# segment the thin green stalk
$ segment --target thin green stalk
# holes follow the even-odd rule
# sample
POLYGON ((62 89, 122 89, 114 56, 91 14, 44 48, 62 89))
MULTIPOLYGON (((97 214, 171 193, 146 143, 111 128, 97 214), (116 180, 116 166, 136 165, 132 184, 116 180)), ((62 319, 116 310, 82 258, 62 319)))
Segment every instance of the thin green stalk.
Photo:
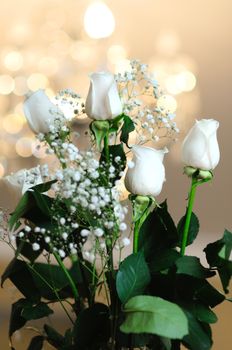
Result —
POLYGON ((185 255, 185 251, 188 239, 189 230, 191 218, 194 202, 196 191, 196 190, 198 183, 197 179, 193 177, 192 180, 190 192, 189 191, 188 206, 186 216, 182 240, 181 245, 181 255, 183 256, 185 255))
POLYGON ((38 272, 38 271, 34 269, 32 265, 28 264, 27 264, 30 269, 36 274, 37 274, 42 281, 54 292, 60 304, 67 316, 73 325, 74 323, 74 322, 68 312, 59 296, 59 295, 56 289, 50 285, 44 277, 39 273, 38 272))
POLYGON ((104 138, 104 149, 106 161, 106 162, 109 166, 110 159, 109 148, 109 135, 108 132, 104 138))
POLYGON ((69 282, 71 288, 73 292, 75 300, 77 301, 79 297, 79 295, 75 284, 73 280, 65 266, 62 260, 59 255, 55 252, 53 252, 53 254, 57 261, 59 265, 65 274, 69 282))
POLYGON ((139 236, 140 226, 141 228, 140 221, 140 220, 136 222, 134 226, 134 231, 133 246, 133 253, 137 253, 138 251, 139 236))

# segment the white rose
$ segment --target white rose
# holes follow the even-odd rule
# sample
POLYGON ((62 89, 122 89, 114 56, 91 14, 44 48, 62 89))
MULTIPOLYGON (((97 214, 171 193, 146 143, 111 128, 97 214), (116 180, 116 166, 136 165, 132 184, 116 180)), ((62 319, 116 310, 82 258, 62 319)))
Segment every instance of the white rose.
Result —
POLYGON ((45 134, 49 132, 49 126, 54 124, 54 120, 59 117, 63 114, 59 108, 54 104, 50 100, 43 90, 39 89, 31 94, 24 102, 24 113, 29 125, 33 132, 37 134, 41 133, 45 134))
POLYGON ((122 113, 122 104, 119 95, 117 87, 113 74, 106 72, 98 72, 90 75, 90 86, 88 94, 86 101, 85 109, 86 113, 91 119, 100 120, 107 120, 112 119, 122 113))
POLYGON ((217 130, 219 126, 219 122, 215 120, 211 119, 203 119, 196 122, 185 138, 183 142, 182 149, 182 159, 185 165, 204 170, 213 170, 218 164, 220 159, 220 155, 219 148, 217 140, 217 130))
POLYGON ((14 211, 22 196, 28 189, 34 186, 43 182, 40 171, 39 167, 38 167, 27 170, 28 169, 22 169, 17 172, 7 176, 3 177, 0 181, 0 191, 1 195, 0 198, 0 206, 4 211, 9 213, 14 211))
POLYGON ((164 154, 168 152, 167 149, 159 150, 147 147, 141 146, 132 146, 133 158, 133 167, 128 167, 125 179, 125 185, 128 191, 134 194, 146 196, 151 196, 155 197, 159 195, 162 189, 163 183, 165 180, 165 169, 163 163, 164 154))

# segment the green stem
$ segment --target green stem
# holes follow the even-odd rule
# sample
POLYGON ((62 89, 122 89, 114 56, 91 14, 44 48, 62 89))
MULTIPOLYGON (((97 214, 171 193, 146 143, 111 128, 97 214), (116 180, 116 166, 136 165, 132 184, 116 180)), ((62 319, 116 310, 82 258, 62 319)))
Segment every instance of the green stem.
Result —
POLYGON ((59 265, 65 274, 69 282, 69 283, 74 295, 74 299, 77 301, 79 299, 79 295, 76 287, 74 282, 73 281, 73 280, 65 266, 62 260, 59 255, 55 252, 53 252, 53 254, 57 261, 59 265))
POLYGON ((140 221, 139 219, 135 224, 134 229, 133 247, 133 253, 137 253, 138 251, 139 236, 140 226, 141 228, 140 221))
POLYGON ((182 240, 181 247, 181 255, 183 256, 185 255, 185 251, 188 239, 189 230, 191 218, 194 202, 196 191, 196 190, 198 183, 197 179, 193 177, 192 180, 190 192, 189 191, 188 206, 186 216, 182 240))
POLYGON ((106 161, 106 162, 109 166, 110 159, 109 148, 109 134, 108 132, 104 138, 104 149, 106 161))

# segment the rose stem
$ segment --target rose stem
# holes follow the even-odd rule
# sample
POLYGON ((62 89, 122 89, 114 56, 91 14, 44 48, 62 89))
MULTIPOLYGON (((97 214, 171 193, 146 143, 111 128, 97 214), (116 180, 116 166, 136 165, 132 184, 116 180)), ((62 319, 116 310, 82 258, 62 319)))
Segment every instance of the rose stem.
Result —
POLYGON ((185 251, 188 239, 189 230, 191 219, 192 212, 193 208, 196 191, 197 185, 197 180, 194 176, 192 179, 191 187, 189 195, 187 212, 186 214, 186 218, 184 228, 182 240, 181 245, 181 255, 183 256, 185 255, 185 251))

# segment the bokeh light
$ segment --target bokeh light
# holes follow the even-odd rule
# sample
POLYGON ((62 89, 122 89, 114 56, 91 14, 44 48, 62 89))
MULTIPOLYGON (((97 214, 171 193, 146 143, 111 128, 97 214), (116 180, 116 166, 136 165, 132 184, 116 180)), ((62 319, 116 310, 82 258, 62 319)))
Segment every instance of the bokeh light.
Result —
POLYGON ((28 91, 27 81, 26 77, 22 76, 16 76, 14 80, 15 82, 14 94, 18 96, 22 96, 26 94, 28 91))
POLYGON ((11 114, 7 115, 3 118, 2 125, 5 131, 9 133, 10 134, 15 134, 19 133, 22 129, 25 123, 25 118, 22 116, 18 114, 11 114))
POLYGON ((4 74, 2 75, 0 75, 0 94, 7 95, 11 93, 14 89, 15 88, 15 84, 14 80, 10 75, 4 74))
POLYGON ((47 87, 48 85, 48 79, 44 74, 38 73, 32 73, 27 80, 27 84, 29 89, 33 91, 35 91, 39 89, 43 89, 47 87))
POLYGON ((163 109, 166 112, 170 113, 174 113, 176 111, 177 107, 177 102, 175 98, 173 96, 169 95, 163 95, 158 99, 157 104, 158 107, 163 109))
POLYGON ((19 139, 18 140, 16 143, 15 148, 18 155, 25 158, 30 157, 32 154, 32 146, 33 140, 31 138, 27 137, 23 137, 19 139))
POLYGON ((127 57, 127 52, 125 48, 123 46, 119 45, 114 45, 110 46, 107 52, 107 57, 110 63, 115 64, 116 64, 120 61, 125 60, 127 57))
POLYGON ((4 58, 4 64, 7 69, 11 71, 17 71, 21 69, 23 65, 23 58, 22 54, 18 51, 12 51, 8 53, 7 53, 4 58))
POLYGON ((108 6, 104 3, 100 1, 95 1, 87 7, 86 11, 84 15, 84 26, 85 30, 89 37, 96 39, 105 38, 110 36, 113 32, 115 28, 115 20, 113 15, 111 11, 108 6))

